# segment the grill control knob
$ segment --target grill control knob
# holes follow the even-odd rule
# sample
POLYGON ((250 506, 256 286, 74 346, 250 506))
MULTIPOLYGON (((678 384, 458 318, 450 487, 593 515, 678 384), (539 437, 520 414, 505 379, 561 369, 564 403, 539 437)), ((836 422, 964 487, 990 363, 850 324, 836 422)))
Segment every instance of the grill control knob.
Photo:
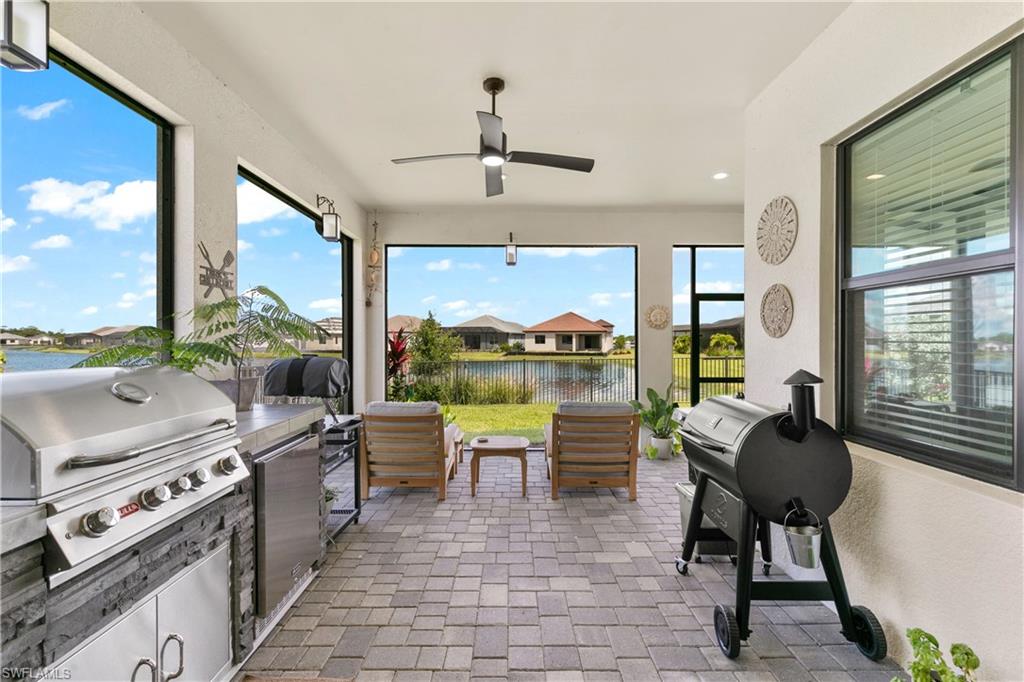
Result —
POLYGON ((154 511, 164 503, 172 499, 172 494, 170 489, 167 485, 161 484, 145 490, 140 495, 140 503, 143 508, 150 511, 154 511))
POLYGON ((104 534, 118 523, 120 516, 117 510, 111 507, 103 507, 83 516, 81 523, 81 529, 84 534, 90 537, 98 537, 104 534))
POLYGON ((197 490, 211 480, 211 474, 205 467, 201 467, 187 475, 191 485, 192 490, 197 490))
POLYGON ((182 476, 177 479, 167 484, 173 498, 181 497, 184 493, 192 489, 192 484, 188 477, 182 476))
POLYGON ((223 474, 230 474, 240 468, 243 463, 241 457, 237 454, 231 454, 221 459, 218 463, 218 467, 223 474))

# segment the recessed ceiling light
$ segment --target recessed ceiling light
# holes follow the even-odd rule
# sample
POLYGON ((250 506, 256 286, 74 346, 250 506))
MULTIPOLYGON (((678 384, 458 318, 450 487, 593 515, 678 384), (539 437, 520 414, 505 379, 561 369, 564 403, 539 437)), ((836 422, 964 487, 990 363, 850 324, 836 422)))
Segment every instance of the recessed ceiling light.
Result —
POLYGON ((885 174, 877 173, 873 173, 868 175, 864 178, 867 180, 876 180, 881 179, 886 177, 886 175, 885 174))
POLYGON ((503 181, 508 179, 508 178, 507 174, 502 173, 501 178, 503 181))
POLYGON ((722 171, 713 174, 712 178, 715 180, 723 180, 729 177, 729 173, 722 171))

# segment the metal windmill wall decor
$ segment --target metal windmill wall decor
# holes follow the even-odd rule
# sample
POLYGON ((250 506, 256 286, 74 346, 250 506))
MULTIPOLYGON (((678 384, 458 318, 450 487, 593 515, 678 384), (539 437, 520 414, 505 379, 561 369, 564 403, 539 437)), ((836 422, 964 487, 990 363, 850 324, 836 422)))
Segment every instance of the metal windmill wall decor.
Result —
POLYGON ((772 265, 777 265, 786 260, 793 248, 797 236, 798 226, 797 210, 792 200, 785 196, 777 196, 766 205, 759 218, 756 235, 758 253, 763 261, 772 265))

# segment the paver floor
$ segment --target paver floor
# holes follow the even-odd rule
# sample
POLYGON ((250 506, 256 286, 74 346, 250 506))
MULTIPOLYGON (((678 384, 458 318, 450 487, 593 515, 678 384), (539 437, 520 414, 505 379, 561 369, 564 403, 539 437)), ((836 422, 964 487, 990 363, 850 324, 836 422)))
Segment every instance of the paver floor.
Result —
POLYGON ((505 458, 483 459, 477 498, 469 496, 469 452, 448 490, 448 500, 438 503, 434 490, 374 489, 358 524, 343 532, 316 580, 244 668, 264 677, 353 677, 359 680, 430 680, 506 679, 521 680, 813 680, 832 682, 857 680, 888 681, 899 671, 893 661, 870 662, 841 637, 836 614, 819 603, 754 603, 751 635, 737 660, 729 660, 717 649, 711 625, 713 604, 733 602, 734 569, 727 559, 692 565, 688 577, 677 574, 673 561, 682 539, 675 483, 687 478, 684 461, 639 461, 639 500, 629 503, 625 490, 563 490, 560 500, 552 501, 541 452, 530 451, 528 498, 520 497, 519 461, 505 458))

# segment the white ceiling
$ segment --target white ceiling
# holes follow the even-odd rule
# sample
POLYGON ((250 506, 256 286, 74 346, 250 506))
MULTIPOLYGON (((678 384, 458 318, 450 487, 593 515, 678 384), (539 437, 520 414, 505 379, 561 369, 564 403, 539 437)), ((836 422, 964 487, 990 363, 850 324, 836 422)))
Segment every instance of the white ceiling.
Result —
POLYGON ((849 3, 523 4, 382 4, 243 2, 159 2, 142 6, 190 51, 275 126, 350 188, 353 199, 366 206, 396 208, 485 205, 547 207, 739 205, 743 195, 743 108, 842 11, 849 3), (594 157, 597 163, 591 175, 510 163, 503 197, 484 198, 483 166, 473 159, 395 166, 392 157, 477 150, 479 132, 474 112, 490 108, 480 82, 488 75, 503 76, 508 86, 497 102, 512 149, 594 157), (720 169, 732 174, 725 182, 710 179, 720 169))

